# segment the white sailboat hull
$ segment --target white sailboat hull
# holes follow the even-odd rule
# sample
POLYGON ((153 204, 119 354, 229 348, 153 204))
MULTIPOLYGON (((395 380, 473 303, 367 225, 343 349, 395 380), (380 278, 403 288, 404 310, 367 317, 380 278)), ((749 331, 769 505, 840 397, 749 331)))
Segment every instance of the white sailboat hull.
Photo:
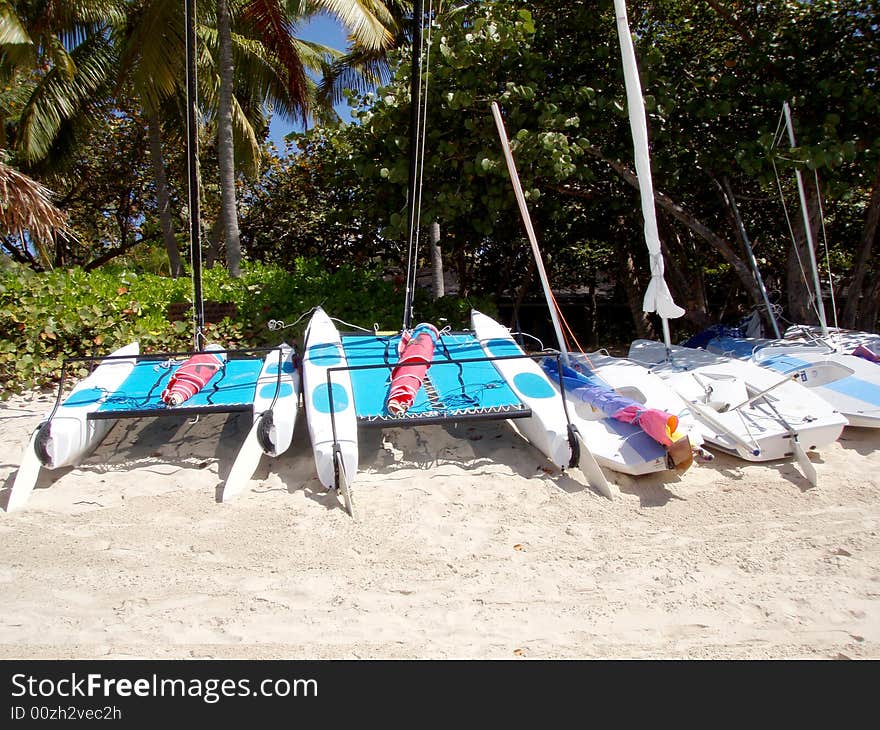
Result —
POLYGON ((796 376, 800 383, 825 400, 848 419, 849 425, 870 428, 880 428, 880 365, 851 354, 851 349, 840 344, 834 335, 826 341, 819 342, 721 337, 710 341, 706 345, 707 351, 721 355, 735 357, 778 373, 796 376))
POLYGON ((830 327, 827 337, 823 335, 820 327, 811 325, 792 325, 782 334, 785 340, 793 343, 800 342, 810 343, 820 339, 830 344, 839 352, 849 353, 860 345, 865 347, 880 357, 880 334, 830 327))
POLYGON ((759 349, 752 355, 751 362, 775 372, 789 372, 797 376, 800 382, 845 416, 852 427, 880 428, 880 366, 860 357, 838 352, 831 352, 822 345, 794 344, 788 345, 770 346, 759 349))
POLYGON ((331 370, 328 382, 328 369, 344 367, 347 363, 339 332, 328 315, 319 306, 312 317, 305 333, 305 349, 302 360, 302 376, 305 408, 318 478, 326 488, 348 487, 356 476, 358 464, 357 422, 350 373, 344 370, 331 370), (337 475, 343 483, 337 485, 337 475), (336 455, 334 442, 339 451, 336 455))
MULTIPOLYGON (((638 427, 617 421, 583 400, 566 391, 569 417, 582 435, 599 464, 614 471, 632 476, 639 476, 667 470, 671 467, 665 448, 638 427)), ((569 353, 569 357, 573 365, 580 365, 598 375, 612 390, 643 404, 642 391, 631 388, 629 379, 617 378, 622 383, 614 384, 615 378, 606 379, 597 363, 606 356, 598 356, 569 353)), ((679 398, 675 406, 690 418, 690 413, 681 403, 679 398)), ((668 389, 659 378, 653 377, 661 389, 668 389)), ((634 369, 638 369, 647 374, 647 369, 641 368, 632 363, 634 369)), ((701 434, 697 439, 702 442, 701 434)), ((614 370, 613 364, 609 369, 614 370)))
POLYGON ((690 410, 664 380, 652 372, 646 367, 632 360, 598 353, 592 353, 588 355, 574 354, 571 359, 584 364, 619 393, 649 407, 659 409, 677 417, 679 421, 679 431, 687 436, 692 447, 699 448, 703 443, 703 436, 700 427, 690 410))
POLYGON ((848 420, 826 401, 791 378, 747 362, 719 356, 703 351, 673 345, 670 349, 671 358, 667 360, 665 345, 661 342, 637 340, 632 343, 629 354, 635 361, 652 365, 651 371, 663 379, 692 409, 708 446, 747 460, 758 462, 786 458, 795 453, 794 435, 804 450, 819 449, 837 440, 848 420))
MULTIPOLYGON (((639 476, 667 470, 668 466, 665 451, 651 458, 646 458, 644 454, 645 438, 650 439, 647 435, 639 431, 622 435, 614 431, 607 417, 590 418, 579 411, 570 412, 570 419, 577 428, 599 465, 616 472, 633 476, 639 476)), ((569 401, 569 408, 575 408, 578 404, 569 401)))

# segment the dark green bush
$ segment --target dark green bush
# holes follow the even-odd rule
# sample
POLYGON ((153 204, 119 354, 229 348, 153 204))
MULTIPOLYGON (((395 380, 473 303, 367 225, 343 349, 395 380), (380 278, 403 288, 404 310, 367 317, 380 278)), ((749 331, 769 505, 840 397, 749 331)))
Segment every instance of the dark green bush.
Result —
MULTIPOLYGON (((88 273, 80 269, 60 270, 38 274, 26 268, 15 265, 0 268, 0 378, 3 398, 27 388, 48 386, 58 381, 64 358, 105 355, 128 342, 139 341, 142 352, 188 351, 192 348, 193 328, 191 318, 170 323, 166 310, 171 303, 192 301, 192 281, 188 278, 175 279, 108 266, 88 273)), ((301 342, 310 310, 320 304, 333 317, 370 330, 377 323, 382 330, 397 330, 401 325, 404 294, 378 272, 344 267, 330 273, 318 262, 298 259, 293 273, 277 266, 254 263, 246 265, 241 279, 231 279, 222 267, 203 271, 203 299, 236 304, 236 316, 205 326, 208 340, 230 348, 275 345, 282 341, 301 342), (274 318, 292 326, 280 331, 271 331, 266 324, 274 318)), ((414 307, 418 321, 434 321, 439 326, 467 327, 470 303, 453 296, 433 302, 420 290, 414 307)), ((473 305, 491 314, 495 307, 487 299, 473 305)))

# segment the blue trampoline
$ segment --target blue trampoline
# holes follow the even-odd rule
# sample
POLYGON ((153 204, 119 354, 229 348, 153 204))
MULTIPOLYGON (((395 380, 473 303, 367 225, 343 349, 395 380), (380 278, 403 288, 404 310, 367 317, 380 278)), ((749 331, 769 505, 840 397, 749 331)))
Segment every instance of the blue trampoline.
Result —
POLYGON ((387 426, 435 423, 476 419, 502 419, 528 417, 532 413, 507 384, 472 333, 444 333, 440 344, 435 348, 432 362, 412 405, 404 415, 390 415, 386 409, 386 399, 389 391, 391 371, 398 361, 399 335, 346 334, 341 337, 348 367, 342 367, 350 372, 358 422, 364 425, 387 426))
POLYGON ((101 404, 88 415, 88 419, 106 419, 193 415, 250 411, 253 407, 257 383, 264 361, 263 357, 249 357, 229 358, 224 365, 207 383, 203 388, 181 405, 170 407, 161 400, 160 395, 177 367, 184 361, 185 357, 175 358, 165 355, 140 356, 131 372, 115 392, 107 393, 100 389, 76 392, 77 405, 83 405, 90 397, 101 404))

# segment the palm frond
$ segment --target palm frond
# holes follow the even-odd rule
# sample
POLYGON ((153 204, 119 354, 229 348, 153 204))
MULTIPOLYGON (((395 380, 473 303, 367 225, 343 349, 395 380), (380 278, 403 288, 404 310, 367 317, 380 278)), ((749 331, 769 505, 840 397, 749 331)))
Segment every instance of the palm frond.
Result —
POLYGON ((293 43, 294 29, 278 0, 252 0, 242 10, 242 20, 253 27, 263 45, 272 53, 283 68, 286 81, 286 104, 290 114, 298 116, 304 121, 307 114, 309 97, 306 85, 306 74, 302 59, 297 52, 297 46, 293 43))
POLYGON ((184 76, 185 48, 184 26, 179 0, 156 0, 146 4, 137 16, 125 37, 120 41, 121 77, 129 79, 135 92, 146 109, 155 110, 182 85, 184 76))
POLYGON ((5 0, 0 3, 0 47, 7 45, 33 45, 33 41, 12 6, 5 0))
POLYGON ((63 26, 72 26, 77 24, 104 23, 116 24, 124 22, 128 9, 126 0, 67 0, 63 3, 55 2, 56 11, 63 26))
POLYGON ((322 44, 294 37, 293 42, 306 68, 320 73, 328 64, 343 57, 344 52, 322 44))
POLYGON ((26 161, 36 161, 45 156, 50 148, 63 120, 71 118, 83 104, 91 98, 109 78, 114 63, 114 50, 106 37, 102 34, 92 37, 72 51, 71 55, 77 70, 73 77, 69 78, 59 68, 53 68, 41 79, 23 111, 19 121, 16 149, 26 161))
POLYGON ((49 40, 49 55, 53 65, 59 72, 63 74, 70 80, 76 72, 76 65, 61 40, 56 36, 52 36, 49 40))
POLYGON ((235 152, 235 158, 248 175, 255 176, 259 171, 261 159, 261 151, 256 132, 257 126, 262 127, 265 123, 261 105, 257 105, 252 108, 252 112, 256 112, 255 116, 248 115, 242 107, 237 98, 233 95, 232 104, 232 112, 235 152))
POLYGON ((373 0, 322 0, 314 5, 336 17, 349 32, 355 45, 368 49, 379 50, 390 48, 393 44, 397 29, 397 23, 384 4, 373 0))
MULTIPOLYGON (((232 104, 233 138, 234 138, 236 163, 249 174, 255 174, 259 168, 261 155, 256 131, 237 96, 233 93, 232 104)), ((202 113, 206 118, 215 118, 218 107, 220 79, 214 57, 204 44, 199 55, 199 91, 202 113)), ((201 32, 208 41, 217 39, 216 29, 203 28, 201 32)), ((233 34, 233 47, 242 46, 242 40, 233 34)))
POLYGON ((318 97, 322 104, 339 104, 343 99, 345 89, 353 89, 360 92, 364 92, 388 81, 391 73, 383 55, 356 49, 326 65, 318 88, 318 97))
POLYGON ((34 244, 44 264, 50 264, 48 247, 54 244, 56 235, 62 234, 70 235, 66 215, 51 202, 52 192, 40 183, 0 161, 0 226, 6 235, 13 235, 24 241, 29 239, 34 244))

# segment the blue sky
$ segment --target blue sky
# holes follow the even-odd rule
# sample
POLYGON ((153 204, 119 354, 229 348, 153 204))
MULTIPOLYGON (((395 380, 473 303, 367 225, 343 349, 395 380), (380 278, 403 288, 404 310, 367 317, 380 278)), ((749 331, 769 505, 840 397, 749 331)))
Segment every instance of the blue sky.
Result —
MULTIPOLYGON (((342 51, 347 45, 346 34, 339 23, 334 17, 327 15, 319 15, 309 22, 298 27, 296 34, 300 38, 323 44, 342 51)), ((302 130, 302 126, 279 118, 276 114, 272 120, 270 127, 270 138, 281 151, 284 147, 284 136, 295 129, 302 130)), ((345 119, 350 119, 348 104, 344 102, 336 107, 338 113, 345 119)))

